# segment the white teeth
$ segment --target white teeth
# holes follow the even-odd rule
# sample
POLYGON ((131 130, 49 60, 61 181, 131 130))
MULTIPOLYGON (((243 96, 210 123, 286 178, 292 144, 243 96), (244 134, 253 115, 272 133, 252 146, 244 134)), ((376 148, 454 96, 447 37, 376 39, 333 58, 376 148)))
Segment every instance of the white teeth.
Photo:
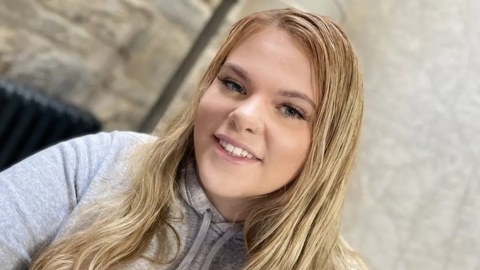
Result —
POLYGON ((233 145, 226 142, 227 141, 219 140, 221 146, 229 153, 234 156, 243 157, 250 158, 248 159, 253 159, 254 157, 252 154, 245 150, 241 148, 233 146, 233 145))
POLYGON ((232 152, 234 154, 238 156, 239 155, 242 153, 243 149, 237 147, 236 146, 232 152))

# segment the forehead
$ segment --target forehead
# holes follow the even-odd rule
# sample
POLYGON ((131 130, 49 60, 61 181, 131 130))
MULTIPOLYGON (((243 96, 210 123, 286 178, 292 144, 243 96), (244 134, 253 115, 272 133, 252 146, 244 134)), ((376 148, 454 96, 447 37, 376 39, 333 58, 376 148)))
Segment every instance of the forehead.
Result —
POLYGON ((250 77, 257 83, 266 84, 271 88, 278 90, 295 90, 303 93, 315 100, 312 74, 310 60, 303 47, 285 31, 277 28, 270 27, 259 31, 243 39, 228 56, 226 62, 238 65, 243 69, 247 71, 250 77))

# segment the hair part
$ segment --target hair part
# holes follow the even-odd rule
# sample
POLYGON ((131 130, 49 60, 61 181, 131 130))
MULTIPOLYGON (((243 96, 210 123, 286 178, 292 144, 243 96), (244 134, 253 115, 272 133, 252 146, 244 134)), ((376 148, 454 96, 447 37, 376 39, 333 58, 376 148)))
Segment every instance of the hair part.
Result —
POLYGON ((94 223, 80 232, 69 233, 48 247, 35 258, 30 269, 36 270, 51 269, 105 269, 141 258, 154 236, 169 240, 162 243, 162 248, 150 261, 160 264, 167 264, 177 259, 179 252, 179 237, 171 224, 182 217, 181 208, 176 198, 179 173, 193 153, 193 128, 200 99, 216 77, 228 56, 245 37, 266 27, 277 27, 285 31, 301 44, 310 60, 319 103, 313 125, 311 147, 302 171, 287 187, 262 197, 252 210, 244 225, 247 262, 243 270, 284 269, 300 270, 307 269, 323 269, 340 270, 353 268, 366 269, 361 260, 341 238, 339 231, 346 186, 356 155, 363 111, 362 79, 357 58, 351 45, 342 30, 328 18, 292 9, 264 11, 247 16, 236 23, 199 83, 199 87, 187 107, 167 128, 162 136, 154 143, 141 146, 132 160, 129 176, 132 181, 131 189, 93 208, 87 208, 86 214, 99 213, 94 223))

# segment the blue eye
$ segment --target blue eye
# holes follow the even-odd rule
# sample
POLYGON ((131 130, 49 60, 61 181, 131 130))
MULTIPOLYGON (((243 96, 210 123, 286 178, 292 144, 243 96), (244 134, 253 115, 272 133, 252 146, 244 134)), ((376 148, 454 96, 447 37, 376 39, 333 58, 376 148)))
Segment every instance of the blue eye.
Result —
POLYGON ((283 104, 281 110, 285 117, 295 119, 305 119, 305 115, 301 112, 301 109, 291 104, 283 104))
POLYGON ((230 90, 234 92, 241 93, 239 94, 245 95, 246 93, 245 89, 237 82, 232 79, 228 78, 219 78, 221 77, 217 78, 230 90))
POLYGON ((243 88, 238 84, 234 82, 228 81, 227 80, 226 85, 230 90, 231 90, 235 92, 238 92, 242 94, 245 94, 245 92, 243 88))

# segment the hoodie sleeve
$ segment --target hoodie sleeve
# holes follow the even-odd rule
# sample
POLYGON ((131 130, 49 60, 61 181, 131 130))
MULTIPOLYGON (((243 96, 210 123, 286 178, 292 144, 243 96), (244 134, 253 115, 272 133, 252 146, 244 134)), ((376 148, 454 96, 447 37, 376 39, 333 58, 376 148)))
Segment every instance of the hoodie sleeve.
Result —
POLYGON ((8 270, 25 269, 28 265, 32 256, 54 238, 62 223, 74 209, 97 172, 108 152, 115 132, 84 136, 61 143, 46 149, 30 157, 0 173, 0 264, 2 269, 8 270))

